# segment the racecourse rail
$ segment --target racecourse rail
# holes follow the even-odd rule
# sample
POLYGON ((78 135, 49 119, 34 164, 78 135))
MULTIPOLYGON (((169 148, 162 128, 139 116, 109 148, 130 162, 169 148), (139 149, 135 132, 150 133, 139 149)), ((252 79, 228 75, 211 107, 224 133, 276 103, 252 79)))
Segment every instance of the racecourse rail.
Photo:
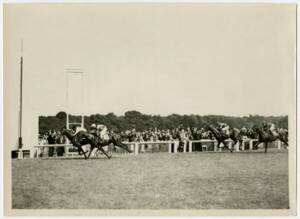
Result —
MULTIPOLYGON (((201 143, 202 149, 207 151, 208 147, 207 143, 212 143, 214 152, 218 151, 222 151, 222 147, 217 148, 217 140, 205 139, 199 140, 188 140, 182 141, 177 140, 169 141, 156 141, 134 142, 122 142, 128 145, 133 152, 132 154, 137 155, 145 152, 145 145, 162 145, 164 144, 168 146, 168 153, 177 153, 181 141, 181 144, 183 149, 182 153, 183 152, 193 152, 193 144, 197 143, 201 143)), ((45 145, 38 145, 34 146, 35 150, 35 156, 33 157, 39 158, 42 151, 46 148, 53 148, 64 147, 64 157, 76 156, 78 153, 77 151, 73 152, 69 152, 71 148, 76 149, 72 144, 49 144, 45 145)), ((229 139, 225 141, 228 142, 228 147, 236 151, 245 150, 245 143, 248 142, 249 150, 253 150, 253 145, 258 139, 244 139, 240 148, 240 142, 237 142, 234 149, 232 145, 233 141, 229 139)), ((280 149, 281 147, 281 142, 277 140, 277 148, 280 149)), ((112 153, 111 147, 107 146, 107 151, 112 153)), ((95 156, 96 151, 91 156, 95 156)))

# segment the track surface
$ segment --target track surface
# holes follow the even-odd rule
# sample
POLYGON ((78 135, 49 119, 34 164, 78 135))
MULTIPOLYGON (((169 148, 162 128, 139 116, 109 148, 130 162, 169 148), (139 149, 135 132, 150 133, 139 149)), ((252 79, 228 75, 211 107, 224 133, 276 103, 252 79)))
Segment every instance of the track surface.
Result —
POLYGON ((75 159, 69 159, 61 160, 57 159, 41 160, 32 159, 24 160, 13 160, 12 164, 13 200, 13 208, 30 209, 150 209, 280 209, 288 208, 288 153, 286 149, 279 150, 273 148, 265 155, 261 150, 256 152, 214 153, 181 153, 175 154, 161 153, 145 154, 134 156, 115 157, 110 160, 104 158, 87 160, 75 159))

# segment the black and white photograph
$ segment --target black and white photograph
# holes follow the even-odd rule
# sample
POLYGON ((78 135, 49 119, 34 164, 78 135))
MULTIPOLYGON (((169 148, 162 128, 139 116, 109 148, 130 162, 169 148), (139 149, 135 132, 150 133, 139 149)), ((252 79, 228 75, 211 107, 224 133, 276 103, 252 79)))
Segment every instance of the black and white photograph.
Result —
POLYGON ((4 3, 3 8, 3 75, 4 199, 5 215, 23 216, 52 215, 86 215, 90 216, 113 215, 167 216, 252 215, 296 215, 296 4, 244 3, 20 3, 4 3))

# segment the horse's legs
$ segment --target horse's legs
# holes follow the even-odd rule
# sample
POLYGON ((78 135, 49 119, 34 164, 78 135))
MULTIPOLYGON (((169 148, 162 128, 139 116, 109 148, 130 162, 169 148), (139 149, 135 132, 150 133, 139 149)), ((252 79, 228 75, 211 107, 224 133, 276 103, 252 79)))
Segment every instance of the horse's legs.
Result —
POLYGON ((83 154, 85 159, 87 159, 86 152, 85 153, 81 146, 78 146, 79 151, 78 151, 80 155, 80 150, 83 154))
MULTIPOLYGON (((233 152, 232 149, 231 150, 227 144, 226 143, 224 139, 223 143, 226 148, 232 153, 233 152)), ((235 144, 237 143, 235 142, 234 140, 235 144)))
POLYGON ((127 145, 122 143, 115 140, 113 140, 109 143, 114 143, 112 144, 123 149, 130 153, 134 152, 133 151, 129 149, 127 145))
POLYGON ((253 145, 253 149, 257 150, 258 149, 258 145, 262 142, 258 141, 253 145))
POLYGON ((104 154, 106 155, 109 160, 110 158, 112 157, 108 155, 101 146, 96 147, 99 149, 97 150, 99 150, 104 154))
POLYGON ((91 148, 87 158, 89 158, 91 154, 95 147, 92 145, 91 144, 91 148))
POLYGON ((217 147, 218 150, 220 147, 221 141, 218 140, 217 147))
POLYGON ((231 146, 231 150, 234 150, 234 148, 237 142, 235 141, 233 141, 231 146))
POLYGON ((280 141, 284 143, 287 148, 288 145, 287 141, 283 140, 284 139, 279 139, 280 141))

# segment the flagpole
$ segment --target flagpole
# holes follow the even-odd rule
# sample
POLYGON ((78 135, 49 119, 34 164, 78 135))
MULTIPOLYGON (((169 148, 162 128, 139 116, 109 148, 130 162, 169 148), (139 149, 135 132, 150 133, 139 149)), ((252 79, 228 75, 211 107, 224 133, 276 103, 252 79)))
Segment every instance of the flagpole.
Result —
POLYGON ((20 118, 19 125, 19 149, 22 149, 23 144, 22 141, 22 96, 23 80, 23 58, 21 55, 20 68, 20 107, 19 114, 20 112, 19 120, 20 118))
POLYGON ((19 118, 19 130, 18 147, 19 149, 18 158, 23 158, 22 147, 23 147, 22 134, 22 100, 23 82, 23 58, 22 54, 23 50, 23 40, 21 40, 21 50, 20 67, 20 101, 19 118))

